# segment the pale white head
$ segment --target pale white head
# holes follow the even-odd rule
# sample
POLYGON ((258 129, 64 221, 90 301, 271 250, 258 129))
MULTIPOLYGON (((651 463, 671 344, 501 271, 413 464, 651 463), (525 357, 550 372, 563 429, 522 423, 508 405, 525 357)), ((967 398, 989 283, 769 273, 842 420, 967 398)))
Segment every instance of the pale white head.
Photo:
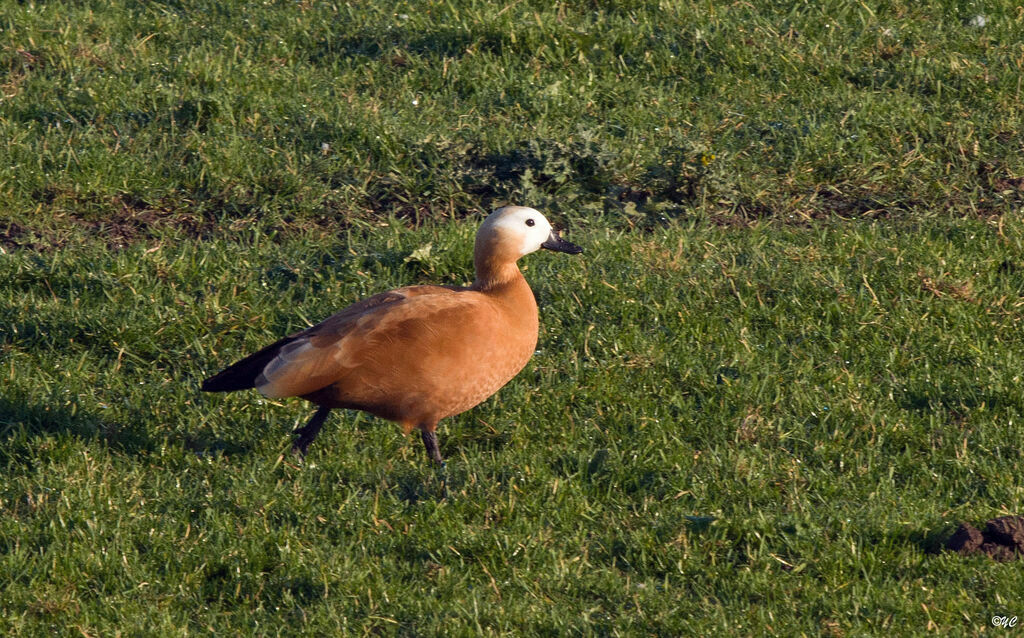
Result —
POLYGON ((582 252, 581 248, 562 239, 542 213, 532 208, 519 206, 506 206, 496 210, 483 222, 478 233, 478 239, 485 238, 491 241, 496 240, 504 244, 504 248, 515 253, 515 259, 543 248, 573 254, 582 252))

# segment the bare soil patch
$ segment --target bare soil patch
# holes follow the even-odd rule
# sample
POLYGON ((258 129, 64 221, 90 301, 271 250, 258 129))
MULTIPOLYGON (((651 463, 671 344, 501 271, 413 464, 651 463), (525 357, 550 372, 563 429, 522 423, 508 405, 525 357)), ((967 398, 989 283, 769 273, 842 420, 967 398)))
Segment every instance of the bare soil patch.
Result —
POLYGON ((1024 552, 1024 516, 1004 516, 987 521, 982 532, 969 523, 964 522, 956 529, 945 545, 947 550, 956 552, 964 556, 983 554, 1001 562, 1020 559, 1024 552))

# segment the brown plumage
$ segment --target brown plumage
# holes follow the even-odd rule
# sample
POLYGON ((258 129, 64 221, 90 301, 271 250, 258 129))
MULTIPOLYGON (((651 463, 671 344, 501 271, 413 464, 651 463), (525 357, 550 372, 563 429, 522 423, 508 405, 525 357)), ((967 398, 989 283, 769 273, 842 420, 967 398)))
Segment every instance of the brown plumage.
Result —
POLYGON ((466 411, 495 393, 524 367, 537 346, 538 316, 535 298, 515 261, 540 248, 575 254, 583 250, 561 239, 541 213, 531 208, 510 206, 497 210, 485 220, 477 234, 474 255, 476 278, 471 287, 435 286, 412 286, 385 292, 353 304, 315 326, 289 336, 245 358, 203 382, 203 391, 219 392, 255 388, 268 397, 299 396, 321 406, 307 425, 297 430, 293 450, 304 455, 332 408, 358 409, 401 424, 406 432, 419 428, 430 459, 441 462, 435 429, 439 420, 466 411))

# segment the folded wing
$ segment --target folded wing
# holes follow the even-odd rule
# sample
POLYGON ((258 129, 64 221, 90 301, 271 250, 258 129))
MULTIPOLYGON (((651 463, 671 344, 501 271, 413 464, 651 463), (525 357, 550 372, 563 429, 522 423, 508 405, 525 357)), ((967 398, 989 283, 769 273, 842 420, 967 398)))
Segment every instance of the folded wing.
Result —
POLYGON ((454 289, 438 286, 415 286, 382 293, 353 304, 317 325, 286 337, 237 362, 216 375, 205 380, 201 386, 204 391, 217 392, 256 388, 267 397, 302 396, 333 383, 350 363, 346 361, 346 354, 350 343, 357 340, 347 339, 358 334, 364 337, 390 313, 410 300, 427 295, 454 294, 454 289))

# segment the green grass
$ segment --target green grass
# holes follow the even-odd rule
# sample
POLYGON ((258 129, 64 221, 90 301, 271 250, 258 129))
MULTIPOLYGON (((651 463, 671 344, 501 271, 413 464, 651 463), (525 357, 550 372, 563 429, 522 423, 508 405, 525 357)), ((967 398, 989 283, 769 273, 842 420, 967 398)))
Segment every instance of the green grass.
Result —
POLYGON ((548 210, 621 224, 648 217, 719 219, 850 217, 915 213, 998 214, 1020 205, 1024 166, 1021 89, 1024 17, 1011 2, 784 3, 510 2, 256 3, 221 1, 181 3, 7 3, 0 11, 0 137, 0 207, 18 221, 14 242, 35 245, 105 222, 113 243, 147 232, 131 220, 211 231, 227 219, 244 225, 257 216, 276 227, 347 224, 391 214, 416 219, 454 216, 501 201, 529 201, 548 210), (986 27, 968 25, 977 14, 988 16, 986 27))
POLYGON ((1008 2, 851 3, 461 2, 4 3, 0 9, 0 411, 0 634, 7 635, 802 635, 979 634, 993 615, 1024 615, 1020 567, 936 552, 956 524, 1024 510, 1021 299, 1024 294, 1024 157, 1020 87, 1024 16, 1008 2), (533 254, 523 262, 541 306, 540 350, 525 371, 485 404, 441 425, 448 495, 416 440, 392 424, 351 413, 333 415, 302 467, 289 456, 289 432, 312 414, 300 400, 268 401, 253 393, 203 395, 198 381, 240 356, 374 292, 412 283, 470 281, 472 237, 481 213, 502 200, 542 207, 585 255, 533 254))
POLYGON ((931 623, 948 633, 981 631, 991 613, 1013 613, 1024 581, 1017 566, 931 553, 956 523, 1019 510, 1024 493, 1017 478, 1024 406, 1019 389, 1024 349, 1018 328, 1024 224, 958 220, 915 225, 872 222, 800 228, 672 228, 646 234, 599 231, 571 235, 588 249, 581 258, 547 254, 528 257, 528 273, 542 306, 541 350, 527 369, 489 402, 443 425, 451 494, 446 498, 415 437, 404 439, 395 425, 349 414, 332 418, 303 468, 287 457, 289 430, 311 414, 303 401, 265 402, 254 394, 200 395, 197 381, 243 353, 371 291, 407 282, 468 280, 470 225, 444 225, 425 232, 387 228, 362 245, 306 236, 269 246, 251 238, 44 254, 17 252, 3 261, 3 373, 0 528, 5 633, 28 635, 51 627, 80 628, 88 634, 291 634, 379 629, 388 633, 819 633, 922 633, 931 623), (403 259, 428 240, 434 243, 435 268, 403 259))

